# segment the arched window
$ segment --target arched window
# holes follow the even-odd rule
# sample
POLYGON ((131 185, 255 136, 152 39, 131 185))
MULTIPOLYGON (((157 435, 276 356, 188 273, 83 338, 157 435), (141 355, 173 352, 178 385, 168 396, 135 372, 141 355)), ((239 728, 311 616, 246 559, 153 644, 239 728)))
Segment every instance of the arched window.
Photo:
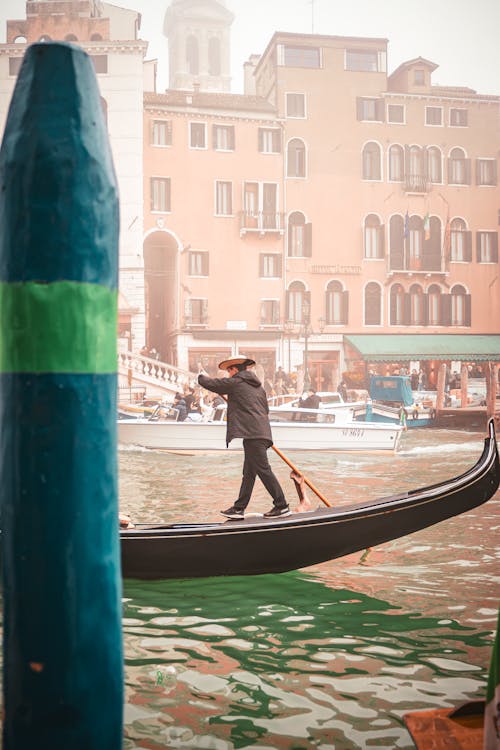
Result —
POLYGON ((347 321, 347 293, 344 292, 342 284, 337 281, 330 281, 327 285, 325 303, 326 323, 334 325, 345 324, 347 321))
POLYGON ((300 323, 304 322, 305 314, 305 305, 309 302, 308 298, 309 296, 303 283, 299 281, 290 283, 287 294, 287 319, 296 323, 300 323))
POLYGON ((195 36, 189 36, 186 41, 186 58, 188 73, 192 75, 199 75, 199 54, 198 41, 195 36))
POLYGON ((364 294, 365 298, 364 313, 365 319, 364 321, 365 325, 381 325, 382 320, 381 307, 381 303, 382 297, 380 285, 375 282, 370 282, 366 285, 364 294))
POLYGON ((440 149, 436 147, 430 147, 427 149, 428 169, 428 177, 431 183, 438 184, 442 183, 442 157, 440 149))
POLYGON ((424 321, 424 305, 423 303, 424 299, 422 287, 417 284, 415 284, 410 287, 410 321, 411 325, 423 325, 424 321))
POLYGON ((48 35, 43 35, 39 38, 39 42, 48 42, 52 41, 52 38, 48 35))
POLYGON ((90 40, 93 41, 102 41, 103 39, 102 35, 99 33, 94 33, 90 36, 90 40))
POLYGON ((77 41, 77 37, 75 34, 71 33, 70 33, 65 36, 65 41, 67 41, 72 42, 77 41))
POLYGON ((470 325, 470 322, 466 322, 469 316, 468 311, 468 300, 469 298, 464 287, 460 285, 455 285, 451 290, 451 325, 456 326, 461 326, 470 325))
POLYGON ((305 169, 306 157, 306 152, 304 143, 301 139, 295 138, 289 142, 287 150, 287 177, 305 177, 306 167, 305 169))
POLYGON ((362 178, 368 180, 381 180, 381 152, 380 147, 377 143, 369 142, 364 146, 362 154, 362 178))
POLYGON ((14 43, 17 44, 23 44, 27 42, 27 38, 25 36, 21 35, 16 37, 15 36, 14 43))
POLYGON ((221 52, 220 41, 217 37, 213 37, 209 39, 208 52, 208 64, 209 74, 213 76, 219 76, 221 73, 221 52))
POLYGON ((409 260, 409 270, 420 270, 422 266, 423 234, 423 221, 421 217, 414 215, 409 218, 408 227, 407 248, 407 252, 409 260))
POLYGON ((305 217, 302 212, 296 211, 290 214, 288 222, 288 255, 291 257, 311 257, 311 225, 306 223, 305 217))
POLYGON ((466 225, 464 219, 456 218, 451 221, 450 228, 450 260, 456 262, 465 261, 472 258, 467 258, 467 244, 466 225))
POLYGON ((404 305, 405 295, 403 287, 399 284, 396 284, 391 287, 390 298, 390 325, 404 325, 404 305))
POLYGON ((449 168, 448 177, 448 182, 451 184, 469 184, 470 180, 469 179, 469 161, 465 156, 464 149, 456 147, 451 150, 449 158, 448 170, 449 168))
POLYGON ((379 259, 384 256, 383 239, 383 226, 382 226, 379 218, 374 214, 370 214, 365 218, 364 229, 364 250, 366 259, 379 259))
POLYGON ((442 307, 441 290, 439 286, 434 284, 429 287, 427 295, 428 305, 427 314, 428 324, 436 326, 442 324, 442 307))
POLYGON ((392 145, 389 150, 389 179, 392 181, 403 181, 404 177, 404 151, 402 147, 398 145, 392 145))

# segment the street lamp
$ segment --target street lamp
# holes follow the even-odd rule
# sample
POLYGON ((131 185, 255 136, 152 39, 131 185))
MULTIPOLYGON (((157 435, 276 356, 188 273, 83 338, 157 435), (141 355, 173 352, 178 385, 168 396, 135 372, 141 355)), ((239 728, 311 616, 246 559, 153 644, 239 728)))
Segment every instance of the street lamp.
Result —
POLYGON ((282 328, 284 336, 288 339, 288 373, 291 373, 291 340, 293 336, 294 332, 294 321, 287 319, 283 321, 282 328))
POLYGON ((304 349, 304 391, 309 391, 311 384, 308 367, 308 341, 310 333, 310 303, 308 299, 304 298, 302 306, 302 321, 304 329, 305 348, 304 349))

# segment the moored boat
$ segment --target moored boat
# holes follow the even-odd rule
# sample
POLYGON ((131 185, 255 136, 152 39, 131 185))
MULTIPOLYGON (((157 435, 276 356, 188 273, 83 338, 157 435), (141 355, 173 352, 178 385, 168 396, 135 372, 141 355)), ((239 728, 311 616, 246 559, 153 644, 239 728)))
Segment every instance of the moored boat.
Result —
POLYGON ((347 506, 322 508, 309 512, 297 513, 275 519, 249 517, 242 520, 218 523, 176 524, 153 526, 139 526, 121 531, 122 568, 125 578, 181 578, 276 573, 305 567, 337 558, 401 537, 465 512, 486 502, 496 491, 500 483, 500 465, 493 421, 490 421, 482 455, 472 468, 455 478, 426 487, 369 502, 361 502, 347 506))

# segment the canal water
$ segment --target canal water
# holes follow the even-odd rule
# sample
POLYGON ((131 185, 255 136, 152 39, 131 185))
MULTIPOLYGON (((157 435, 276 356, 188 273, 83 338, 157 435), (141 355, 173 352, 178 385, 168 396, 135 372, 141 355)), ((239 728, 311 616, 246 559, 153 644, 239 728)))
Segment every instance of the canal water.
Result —
MULTIPOLYGON (((250 748, 261 750, 366 750, 376 748, 411 750, 414 746, 401 718, 408 711, 455 705, 484 696, 500 594, 500 498, 499 494, 480 508, 407 537, 315 567, 278 575, 125 583, 123 622, 126 668, 125 748, 186 748, 224 750, 250 748)), ((482 450, 482 433, 425 429, 405 432, 397 455, 367 455, 296 452, 289 456, 334 505, 390 494, 455 476, 473 464, 482 450)), ((128 449, 120 449, 120 507, 139 522, 220 520, 219 510, 233 504, 241 476, 242 455, 234 452, 194 456, 128 449)), ((297 499, 287 468, 271 450, 270 459, 293 505, 297 499)), ((260 513, 271 506, 264 490, 256 486, 249 510, 260 513)))

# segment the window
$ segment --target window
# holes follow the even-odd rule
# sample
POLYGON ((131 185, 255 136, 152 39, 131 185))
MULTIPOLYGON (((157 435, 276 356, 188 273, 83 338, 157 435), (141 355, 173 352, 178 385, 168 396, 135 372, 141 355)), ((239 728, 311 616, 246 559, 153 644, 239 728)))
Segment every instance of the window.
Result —
POLYGON ((471 233, 466 231, 466 226, 465 221, 459 218, 452 219, 450 226, 449 248, 450 256, 450 260, 456 262, 463 262, 471 260, 471 233))
POLYGON ((259 261, 259 276, 262 278, 281 278, 281 255, 276 253, 271 254, 261 253, 259 261))
POLYGON ((470 295, 467 295, 465 288, 460 285, 456 285, 451 290, 451 325, 456 326, 463 326, 471 324, 470 315, 470 295))
POLYGON ((163 178, 153 177, 150 182, 151 196, 151 211, 164 212, 169 212, 171 209, 171 182, 170 178, 163 178))
POLYGON ((449 184, 463 185, 470 184, 470 159, 466 158, 463 149, 459 148, 453 148, 450 153, 448 164, 448 180, 449 184))
POLYGON ((405 110, 404 105, 397 104, 389 104, 387 108, 387 122, 394 124, 404 124, 405 118, 405 110))
POLYGON ((425 111, 425 124, 432 126, 441 126, 443 123, 443 111, 441 107, 426 106, 425 111))
POLYGON ((414 85, 425 85, 425 70, 421 69, 416 69, 414 72, 414 85))
POLYGON ((384 100, 379 98, 374 98, 358 97, 356 101, 357 113, 357 119, 361 121, 374 121, 383 122, 384 118, 384 100))
POLYGON ((497 163, 495 159, 482 159, 478 158, 476 161, 476 185, 494 186, 497 185, 497 163))
POLYGON ((296 323, 300 323, 304 321, 305 314, 304 316, 306 306, 309 301, 309 295, 306 291, 305 286, 302 282, 296 281, 290 284, 287 294, 287 319, 296 323))
POLYGON ((190 132, 190 148, 206 149, 206 123, 198 123, 192 122, 189 124, 190 132))
POLYGON ((243 187, 244 191, 243 196, 242 228, 247 230, 256 229, 260 231, 270 230, 275 231, 281 229, 281 216, 278 209, 279 204, 278 199, 278 185, 274 183, 245 182, 243 187))
POLYGON ((230 151, 234 150, 235 146, 235 130, 233 125, 213 125, 213 147, 215 150, 230 151))
POLYGON ((383 240, 383 225, 381 225, 380 220, 375 214, 371 214, 366 217, 364 227, 364 234, 365 256, 366 259, 378 259, 383 258, 384 253, 383 240))
POLYGON ((477 261, 481 263, 496 263, 498 260, 498 236, 497 232, 489 231, 479 231, 476 236, 477 246, 477 261))
POLYGON ((96 74, 108 74, 108 59, 107 55, 90 55, 91 59, 93 63, 96 74))
POLYGON ((301 93, 286 93, 286 116, 290 118, 306 118, 305 101, 305 94, 301 93))
POLYGON ((428 325, 441 325, 442 319, 441 307, 442 308, 441 290, 439 286, 434 284, 429 287, 427 295, 428 306, 427 313, 428 325))
POLYGON ((221 216, 232 216, 232 182, 226 181, 216 181, 216 215, 221 216))
POLYGON ((214 76, 219 76, 221 73, 221 52, 220 41, 217 37, 213 37, 209 39, 208 50, 208 69, 209 75, 214 76))
POLYGON ((327 325, 338 325, 347 323, 347 293, 344 291, 341 283, 337 281, 330 281, 327 287, 325 303, 326 321, 327 325))
POLYGON ((290 214, 288 222, 288 253, 289 257, 311 257, 312 251, 312 225, 306 222, 304 213, 297 211, 290 214))
POLYGON ((188 260, 188 274, 191 276, 201 276, 205 277, 208 276, 209 270, 209 254, 205 251, 189 251, 188 260))
POLYGON ((386 72, 386 53, 382 50, 347 49, 345 56, 345 66, 346 70, 353 71, 376 72, 386 72))
POLYGON ((19 57, 9 57, 9 76, 17 76, 19 72, 23 58, 19 57))
POLYGON ((382 297, 380 285, 375 282, 371 282, 366 285, 365 292, 365 309, 364 313, 365 317, 365 325, 381 325, 382 320, 381 311, 381 303, 382 297))
POLYGON ((381 180, 381 154, 380 147, 377 143, 370 142, 365 145, 363 149, 362 160, 362 177, 366 180, 381 180))
POLYGON ((260 321, 261 325, 279 325, 280 321, 280 304, 278 299, 262 299, 260 307, 260 321))
POLYGON ((199 54, 198 41, 196 37, 191 35, 186 40, 186 55, 187 69, 189 74, 194 75, 199 75, 199 54))
POLYGON ((468 124, 468 111, 465 109, 450 108, 449 115, 450 126, 459 127, 466 127, 468 124))
POLYGON ((392 145, 389 149, 389 180, 399 182, 404 180, 404 152, 402 147, 398 145, 392 145))
POLYGON ((408 227, 407 246, 407 250, 409 258, 409 270, 420 270, 422 269, 423 233, 423 221, 421 217, 414 215, 409 218, 408 227))
POLYGON ((428 181, 424 167, 425 163, 425 150, 419 146, 413 145, 406 148, 405 173, 405 190, 408 192, 423 192, 427 191, 428 181))
POLYGON ((172 145, 172 122, 165 120, 154 120, 152 126, 152 145, 159 146, 168 146, 172 145))
POLYGON ((282 54, 280 64, 291 67, 312 68, 319 68, 321 64, 321 53, 320 48, 313 47, 285 45, 282 49, 282 54))
POLYGON ((424 321, 424 298, 423 291, 420 285, 415 284, 410 287, 410 325, 423 325, 424 321))
POLYGON ((281 153, 281 130, 277 128, 259 128, 258 133, 258 150, 262 153, 281 153))
POLYGON ((427 167, 428 177, 431 183, 436 184, 442 184, 442 157, 440 149, 436 147, 429 147, 427 150, 427 167))
POLYGON ((208 300, 203 298, 193 298, 185 300, 186 308, 185 306, 186 316, 186 324, 201 325, 206 325, 208 322, 208 300))
POLYGON ((302 140, 295 138, 289 142, 287 150, 287 177, 305 177, 306 169, 306 155, 305 146, 302 140))
POLYGON ((390 325, 404 325, 404 305, 405 295, 403 287, 399 284, 391 286, 390 297, 390 325))

